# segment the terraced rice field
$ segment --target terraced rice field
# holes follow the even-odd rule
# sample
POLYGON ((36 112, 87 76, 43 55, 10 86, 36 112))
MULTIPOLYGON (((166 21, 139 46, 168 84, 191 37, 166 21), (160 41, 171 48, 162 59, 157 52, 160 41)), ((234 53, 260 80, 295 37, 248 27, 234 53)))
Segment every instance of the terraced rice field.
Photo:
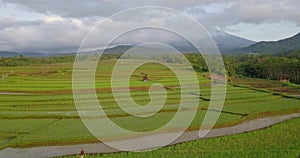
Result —
MULTIPOLYGON (((8 78, 0 80, 0 149, 8 147, 25 147, 49 145, 59 145, 97 142, 97 139, 93 137, 85 127, 80 119, 75 107, 72 92, 72 63, 65 64, 45 65, 38 65, 18 67, 1 68, 0 73, 9 73, 8 78)), ((104 60, 98 68, 95 77, 97 96, 107 115, 113 122, 124 128, 135 131, 147 131, 156 129, 167 123, 176 114, 180 98, 180 89, 178 80, 172 71, 158 64, 146 64, 138 69, 131 75, 130 84, 130 93, 133 99, 142 106, 147 104, 150 100, 148 89, 154 83, 161 83, 166 87, 167 97, 166 103, 158 113, 148 118, 141 119, 132 116, 120 109, 117 105, 110 88, 111 86, 110 80, 111 74, 115 60, 104 60), (150 80, 147 82, 141 82, 141 73, 148 73, 150 80)), ((227 85, 225 105, 223 109, 220 117, 215 126, 215 128, 236 124, 246 119, 291 113, 300 112, 300 100, 295 98, 290 98, 267 91, 258 91, 250 88, 227 85)), ((186 110, 197 111, 195 118, 189 127, 189 131, 199 129, 207 110, 211 95, 210 82, 199 73, 197 75, 200 88, 200 95, 194 91, 193 87, 190 89, 192 96, 201 98, 197 107, 186 110)), ((122 95, 124 87, 120 87, 118 92, 122 95)), ((85 107, 87 112, 95 110, 85 107)), ((87 96, 86 101, 90 100, 87 96)))
MULTIPOLYGON (((266 157, 279 158, 285 157, 286 158, 294 158, 299 157, 300 153, 300 141, 299 143, 300 136, 299 132, 300 128, 299 124, 300 122, 300 118, 296 118, 273 126, 265 129, 245 133, 214 138, 206 139, 183 143, 154 150, 142 152, 125 152, 105 154, 90 154, 83 156, 86 158, 128 158, 126 157, 135 158, 143 158, 170 157, 174 158, 191 157, 218 158, 238 158, 242 157, 247 158, 262 158, 266 157)), ((76 158, 80 155, 73 155, 71 156, 65 156, 62 158, 76 158)))

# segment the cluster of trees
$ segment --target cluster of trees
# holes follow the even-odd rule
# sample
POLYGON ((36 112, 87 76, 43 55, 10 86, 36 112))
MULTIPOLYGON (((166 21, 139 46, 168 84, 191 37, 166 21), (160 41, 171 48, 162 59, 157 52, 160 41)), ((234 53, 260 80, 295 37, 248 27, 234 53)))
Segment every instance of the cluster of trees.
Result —
MULTIPOLYGON (((74 62, 76 56, 74 55, 55 56, 43 57, 26 57, 22 55, 18 55, 20 56, 10 57, 0 57, 0 66, 3 67, 11 67, 20 66, 33 65, 46 64, 63 63, 67 63, 74 62)), ((121 54, 103 54, 100 60, 115 59, 116 59, 120 58, 121 54)), ((97 54, 93 54, 91 55, 87 55, 87 57, 90 56, 96 60, 97 60, 99 56, 97 54)))
POLYGON ((10 57, 6 58, 0 57, 0 66, 3 67, 8 67, 21 66, 37 64, 47 64, 58 63, 73 62, 75 58, 75 56, 73 55, 62 56, 44 57, 26 57, 22 55, 21 55, 14 57, 10 57))
POLYGON ((227 72, 231 72, 230 75, 235 76, 243 76, 255 78, 261 78, 274 80, 278 80, 281 78, 285 78, 290 81, 294 83, 300 83, 300 59, 295 57, 279 56, 258 55, 252 54, 246 54, 248 55, 245 55, 226 57, 225 60, 227 64, 227 68, 231 69, 227 72))
POLYGON ((201 55, 197 53, 198 54, 194 53, 187 53, 183 55, 185 55, 185 56, 189 61, 192 65, 195 71, 202 72, 208 72, 208 68, 206 63, 204 59, 201 55))
MULTIPOLYGON (((261 78, 265 79, 278 80, 281 78, 285 78, 291 82, 296 83, 300 83, 300 51, 296 51, 287 54, 267 55, 255 54, 233 55, 224 55, 223 58, 227 75, 230 77, 242 77, 261 78)), ((194 54, 184 54, 189 60, 192 64, 195 70, 201 72, 208 72, 208 68, 204 59, 200 54, 194 54)))

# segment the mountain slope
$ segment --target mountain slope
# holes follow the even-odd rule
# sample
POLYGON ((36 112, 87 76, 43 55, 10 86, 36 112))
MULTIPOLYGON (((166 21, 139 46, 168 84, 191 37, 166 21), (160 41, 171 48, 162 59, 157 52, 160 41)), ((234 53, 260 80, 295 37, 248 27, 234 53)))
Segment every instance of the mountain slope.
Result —
MULTIPOLYGON (((257 42, 253 41, 240 37, 224 32, 217 30, 215 32, 211 33, 211 35, 216 44, 219 48, 219 50, 223 53, 231 52, 231 50, 233 50, 249 46, 257 42)), ((197 50, 189 43, 185 40, 181 40, 183 41, 169 43, 171 44, 170 45, 174 47, 180 51, 185 52, 196 52, 197 50)), ((201 39, 202 42, 206 40, 205 39, 201 39)))
POLYGON ((0 51, 0 57, 13 57, 21 55, 20 53, 11 51, 0 51))
POLYGON ((300 33, 297 34, 293 36, 292 37, 277 41, 271 41, 267 42, 265 41, 259 42, 248 47, 247 47, 237 50, 238 53, 263 53, 270 54, 283 53, 290 52, 294 50, 300 49, 300 33))
MULTIPOLYGON (((222 53, 231 52, 231 50, 236 50, 250 45, 255 43, 255 42, 244 38, 229 34, 230 33, 223 32, 218 30, 211 34, 214 40, 222 53)), ((0 54, 1 57, 9 57, 21 55, 21 54, 25 56, 34 57, 55 56, 61 54, 59 53, 47 52, 43 53, 37 52, 12 52, 2 51, 5 53, 0 54)), ((172 42, 168 43, 168 44, 181 52, 197 52, 197 49, 186 40, 182 39, 181 41, 172 42)), ((110 54, 114 54, 123 53, 135 46, 135 44, 130 44, 124 45, 120 44, 113 47, 105 49, 105 53, 110 54)), ((144 51, 151 48, 143 48, 144 51)), ((152 49, 148 51, 153 51, 154 47, 152 49)), ((200 39, 201 41, 206 39, 200 39)), ((96 51, 98 50, 93 50, 96 51)))
POLYGON ((257 42, 253 41, 237 36, 224 32, 218 30, 217 29, 213 35, 212 33, 212 36, 220 50, 221 50, 221 52, 227 51, 231 51, 229 50, 245 47, 247 47, 251 45, 256 43, 257 42))

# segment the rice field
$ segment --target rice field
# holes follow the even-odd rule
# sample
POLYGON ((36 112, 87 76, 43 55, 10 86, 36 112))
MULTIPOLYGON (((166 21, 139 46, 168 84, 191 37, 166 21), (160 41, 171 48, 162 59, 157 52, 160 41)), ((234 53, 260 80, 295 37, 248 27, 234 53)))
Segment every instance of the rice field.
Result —
MULTIPOLYGON (((109 154, 91 154, 83 156, 86 158, 120 158, 127 157, 138 158, 142 158, 169 157, 175 158, 188 157, 195 157, 220 158, 218 157, 227 158, 238 158, 242 157, 249 158, 262 158, 266 157, 279 158, 285 157, 286 158, 294 158, 299 157, 300 153, 300 141, 299 143, 300 135, 299 131, 300 129, 299 122, 300 124, 300 118, 296 118, 273 126, 268 128, 256 131, 234 135, 200 140, 194 141, 166 147, 155 150, 142 152, 125 152, 109 154)), ((79 155, 74 155, 72 156, 65 156, 62 158, 77 158, 79 155)))
MULTIPOLYGON (((80 119, 75 106, 72 91, 72 63, 63 63, 65 64, 35 65, 19 67, 6 67, 0 69, 0 73, 4 73, 9 74, 7 78, 0 80, 0 149, 8 147, 28 147, 50 145, 59 145, 89 143, 99 142, 86 128, 80 119)), ((150 86, 155 83, 161 83, 166 87, 167 98, 165 103, 158 113, 148 118, 139 119, 130 115, 119 108, 112 94, 110 80, 113 67, 116 60, 104 60, 97 68, 95 76, 95 81, 97 97, 102 106, 107 116, 116 124, 126 129, 134 131, 150 131, 159 128, 171 120, 177 112, 180 99, 181 91, 178 80, 173 72, 167 68, 161 65, 153 63, 144 65, 132 73, 130 80, 130 94, 134 101, 142 106, 147 104, 151 99, 148 91, 150 86), (145 73, 149 75, 149 82, 141 82, 141 73, 145 73)), ((225 105, 222 111, 219 119, 215 125, 216 128, 237 124, 247 119, 300 112, 300 100, 296 98, 290 98, 280 94, 276 95, 269 91, 259 91, 245 87, 240 87, 228 84, 226 92, 225 105)), ((196 115, 188 130, 198 130, 207 111, 211 95, 210 80, 203 77, 203 74, 197 73, 198 82, 200 87, 200 94, 194 92, 193 87, 190 90, 194 97, 199 97, 199 103, 196 108, 191 108, 184 112, 188 115, 191 111, 196 111, 196 115)), ((163 148, 153 153, 145 153, 145 157, 155 157, 161 153, 175 150, 180 154, 186 152, 182 149, 176 149, 177 147, 168 147, 165 152, 163 148)), ((221 142, 231 138, 216 138, 218 139, 207 140, 199 142, 192 142, 188 146, 195 146, 195 152, 190 154, 196 154, 198 144, 208 143, 221 142)), ((122 96, 124 87, 120 86, 118 93, 122 96)), ((91 112, 96 110, 87 106, 84 110, 91 112)), ((294 124, 300 120, 292 121, 288 124, 294 124)), ((236 139, 245 139, 244 137, 236 136, 236 139)), ((280 127, 268 131, 278 133, 275 129, 280 127)), ((211 148, 207 148, 202 150, 207 152, 211 148)), ((83 98, 88 102, 90 97, 83 98)), ((184 144, 182 148, 188 148, 184 144)), ((112 155, 100 155, 107 157, 112 155)), ((120 155, 125 156, 128 152, 120 155)), ((237 149, 234 153, 239 153, 237 149)), ((225 151, 221 154, 227 154, 225 151)), ((127 108, 131 108, 129 104, 127 108)), ((215 153, 211 153, 213 157, 215 153)))

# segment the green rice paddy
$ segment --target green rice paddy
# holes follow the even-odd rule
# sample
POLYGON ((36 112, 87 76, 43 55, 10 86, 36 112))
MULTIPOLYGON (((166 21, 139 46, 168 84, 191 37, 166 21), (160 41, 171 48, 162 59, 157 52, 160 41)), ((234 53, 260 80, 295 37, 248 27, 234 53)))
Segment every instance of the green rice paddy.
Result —
MULTIPOLYGON (((76 110, 73 98, 72 89, 72 63, 66 63, 64 64, 36 65, 17 67, 6 67, 0 69, 0 73, 4 73, 9 74, 7 78, 0 80, 0 149, 8 147, 28 147, 50 145, 59 145, 89 143, 98 142, 84 126, 76 110)), ((138 69, 131 75, 130 84, 131 89, 130 93, 135 102, 142 106, 147 104, 150 100, 148 92, 149 87, 154 83, 162 83, 167 89, 167 100, 160 112, 149 118, 139 119, 130 115, 123 111, 118 107, 110 89, 111 85, 110 80, 111 74, 115 60, 104 60, 98 68, 95 77, 95 81, 97 96, 107 115, 112 121, 124 128, 135 131, 148 131, 159 128, 169 121, 176 114, 180 100, 180 92, 179 83, 174 73, 165 67, 158 64, 146 64, 138 69), (141 81, 141 73, 148 73, 150 80, 146 83, 141 81)), ((235 86, 228 84, 226 94, 225 104, 220 117, 215 126, 217 128, 237 124, 247 119, 300 112, 300 100, 296 98, 289 98, 283 95, 275 95, 271 92, 267 91, 259 91, 250 88, 235 86)), ((136 153, 127 153, 117 154, 121 157, 127 156, 140 157, 138 156, 150 157, 161 157, 157 155, 172 152, 175 156, 186 154, 186 148, 191 148, 190 154, 198 157, 198 147, 201 155, 217 157, 219 152, 224 157, 244 152, 249 153, 265 145, 262 142, 245 152, 247 144, 241 144, 242 148, 238 147, 239 141, 247 139, 245 135, 250 138, 257 139, 268 136, 275 139, 286 126, 291 127, 300 122, 298 118, 280 126, 275 126, 269 129, 265 132, 257 131, 253 134, 244 134, 238 135, 192 142, 172 147, 168 147, 151 152, 144 153, 144 155, 136 153), (212 149, 212 145, 207 146, 203 144, 215 144, 220 148, 216 150, 212 149), (235 150, 224 151, 232 147, 235 150)), ((202 73, 197 73, 198 80, 200 88, 200 95, 196 93, 195 96, 200 98, 197 108, 187 109, 191 111, 197 111, 196 115, 188 130, 196 130, 200 127, 208 107, 211 93, 210 86, 210 80, 203 77, 202 73)), ((283 148, 277 155, 286 155, 286 151, 292 150, 290 155, 299 155, 299 148, 294 147, 300 143, 291 141, 290 147, 283 148)), ((265 150, 258 150, 255 154, 265 154, 270 152, 272 148, 265 150)), ((299 140, 299 134, 292 133, 293 137, 299 140)), ((92 111, 96 109, 86 107, 85 111, 92 111)), ((122 94, 123 87, 118 87, 122 90, 118 93, 122 94)), ((112 155, 100 155, 105 157, 109 157, 112 155)), ((278 147, 273 149, 276 150, 282 149, 278 147)), ((195 91, 192 87, 191 93, 195 91)), ((88 103, 89 99, 87 96, 86 100, 88 103)))
MULTIPOLYGON (((278 158, 295 158, 299 157, 300 153, 300 141, 299 143, 300 135, 299 131, 300 129, 299 122, 300 124, 300 118, 296 118, 273 126, 268 128, 256 131, 245 133, 201 140, 193 141, 166 147, 155 150, 142 152, 126 152, 107 154, 93 154, 85 155, 85 158, 124 158, 122 157, 141 158, 170 157, 174 158, 191 157, 218 158, 220 157, 225 158, 238 158, 242 157, 247 158, 263 158, 267 157, 278 158)), ((63 158, 77 158, 78 155, 74 156, 66 156, 63 158)))

